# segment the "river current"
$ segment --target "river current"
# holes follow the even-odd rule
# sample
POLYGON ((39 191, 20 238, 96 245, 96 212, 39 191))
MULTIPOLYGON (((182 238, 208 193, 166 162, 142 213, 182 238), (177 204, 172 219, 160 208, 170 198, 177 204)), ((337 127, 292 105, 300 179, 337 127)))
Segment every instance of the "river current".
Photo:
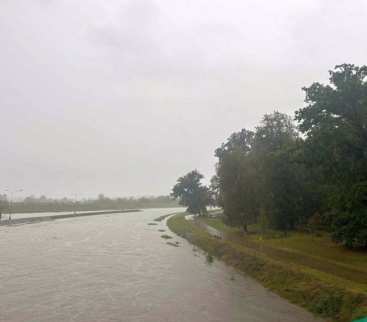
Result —
POLYGON ((194 249, 192 245, 170 232, 163 221, 155 225, 149 225, 157 217, 177 211, 177 209, 151 209, 136 213, 115 214, 75 218, 25 225, 0 227, 0 322, 62 322, 66 321, 89 322, 119 321, 134 322, 227 322, 238 321, 259 322, 290 321, 306 322, 317 321, 310 314, 275 295, 250 278, 236 272, 219 261, 208 263, 205 255, 194 249), (162 234, 173 236, 172 243, 179 242, 179 247, 168 245, 162 234))

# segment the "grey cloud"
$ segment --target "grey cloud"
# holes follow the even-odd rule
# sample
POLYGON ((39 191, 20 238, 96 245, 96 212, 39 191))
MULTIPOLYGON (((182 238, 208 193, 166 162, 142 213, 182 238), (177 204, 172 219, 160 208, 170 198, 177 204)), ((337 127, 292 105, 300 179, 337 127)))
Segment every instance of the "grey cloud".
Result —
POLYGON ((1 186, 23 187, 26 194, 69 195, 76 192, 81 196, 93 196, 100 192, 112 195, 135 195, 168 193, 177 176, 196 167, 208 177, 214 173, 213 151, 230 133, 243 127, 253 127, 264 113, 277 109, 290 113, 302 105, 303 95, 301 87, 314 81, 327 79, 327 70, 344 61, 363 64, 367 53, 365 38, 367 5, 364 1, 285 0, 274 2, 263 0, 228 1, 216 0, 154 0, 75 0, 45 1, 6 0, 0 2, 0 36, 2 47, 0 54, 0 104, 2 123, 0 128, 3 156, 0 170, 1 186))

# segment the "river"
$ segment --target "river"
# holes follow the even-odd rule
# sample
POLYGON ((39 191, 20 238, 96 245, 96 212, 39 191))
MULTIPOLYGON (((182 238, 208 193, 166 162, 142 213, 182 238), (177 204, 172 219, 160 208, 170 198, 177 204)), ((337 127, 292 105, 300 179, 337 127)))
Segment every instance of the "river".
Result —
POLYGON ((208 263, 204 254, 194 250, 190 244, 168 231, 165 222, 149 225, 156 217, 174 212, 175 209, 153 209, 137 213, 115 214, 67 219, 12 227, 0 227, 0 322, 61 322, 66 321, 89 322, 119 321, 128 322, 226 322, 239 321, 252 322, 287 321, 309 322, 317 320, 312 315, 282 299, 264 288, 251 278, 242 275, 218 261, 208 263), (179 248, 170 245, 160 236, 165 233, 173 236, 172 242, 179 241, 179 248), (162 228, 167 232, 158 232, 162 228))
MULTIPOLYGON (((11 216, 12 219, 19 219, 37 217, 45 217, 61 215, 74 214, 80 214, 96 212, 101 211, 116 211, 112 209, 103 209, 101 210, 81 211, 72 212, 74 211, 47 212, 43 212, 17 213, 12 213, 11 216)), ((9 213, 5 212, 2 219, 5 221, 9 218, 9 213)))

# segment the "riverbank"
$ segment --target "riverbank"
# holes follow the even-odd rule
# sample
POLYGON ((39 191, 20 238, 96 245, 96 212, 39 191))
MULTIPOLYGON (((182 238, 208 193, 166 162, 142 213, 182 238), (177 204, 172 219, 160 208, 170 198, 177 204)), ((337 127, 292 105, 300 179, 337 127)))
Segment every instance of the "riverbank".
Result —
MULTIPOLYGON (((349 257, 354 259, 355 268, 331 260, 317 261, 317 255, 321 255, 323 249, 316 243, 301 243, 305 248, 302 254, 300 245, 298 249, 286 248, 287 239, 268 239, 258 235, 246 236, 240 235, 239 231, 225 225, 218 219, 203 218, 191 220, 185 220, 185 214, 179 214, 168 219, 167 224, 172 231, 185 238, 211 255, 233 266, 258 280, 266 287, 292 302, 302 306, 314 313, 325 318, 330 318, 335 321, 350 321, 356 318, 367 315, 367 279, 364 274, 366 255, 357 256, 355 253, 349 257), (356 263, 360 262, 361 269, 356 263)), ((345 257, 342 263, 348 263, 345 257)))
POLYGON ((135 209, 129 209, 128 210, 124 210, 102 211, 91 212, 79 213, 74 213, 58 215, 46 216, 28 217, 24 218, 20 218, 8 220, 9 219, 4 219, 0 221, 0 226, 5 226, 26 224, 37 223, 46 221, 50 221, 54 220, 72 218, 79 217, 94 216, 99 215, 114 214, 123 213, 138 212, 141 210, 135 209))
POLYGON ((271 321, 294 322, 321 322, 303 309, 295 306, 266 290, 254 280, 240 274, 219 261, 208 263, 204 254, 181 240, 179 246, 168 245, 161 236, 164 232, 177 238, 169 239, 172 244, 179 238, 168 232, 165 221, 159 222, 153 219, 184 210, 176 209, 152 209, 134 213, 100 216, 90 216, 79 220, 75 219, 54 221, 38 225, 22 225, 15 228, 7 227, 0 227, 2 242, 0 261, 0 299, 0 321, 17 322, 21 321, 56 322, 129 321, 159 322, 164 321, 197 322, 209 321, 250 322, 267 322, 271 321), (158 224, 154 226, 147 226, 153 222, 158 224))

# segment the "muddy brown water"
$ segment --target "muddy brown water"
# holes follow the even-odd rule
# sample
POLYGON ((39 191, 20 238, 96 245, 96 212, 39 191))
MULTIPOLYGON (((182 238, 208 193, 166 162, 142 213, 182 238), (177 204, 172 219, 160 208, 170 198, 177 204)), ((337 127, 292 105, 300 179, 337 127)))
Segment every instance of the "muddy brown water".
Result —
POLYGON ((67 321, 90 322, 118 321, 135 322, 201 322, 214 321, 223 322, 240 321, 257 322, 291 321, 306 322, 317 321, 312 315, 300 308, 291 304, 265 289, 253 279, 239 274, 219 261, 208 264, 205 254, 193 250, 192 246, 169 231, 164 222, 153 225, 147 225, 155 218, 175 211, 175 209, 154 209, 136 213, 76 218, 11 227, 0 227, 0 322, 60 322, 67 321), (168 246, 157 229, 166 229, 167 233, 173 236, 172 242, 179 241, 179 247, 168 246))

